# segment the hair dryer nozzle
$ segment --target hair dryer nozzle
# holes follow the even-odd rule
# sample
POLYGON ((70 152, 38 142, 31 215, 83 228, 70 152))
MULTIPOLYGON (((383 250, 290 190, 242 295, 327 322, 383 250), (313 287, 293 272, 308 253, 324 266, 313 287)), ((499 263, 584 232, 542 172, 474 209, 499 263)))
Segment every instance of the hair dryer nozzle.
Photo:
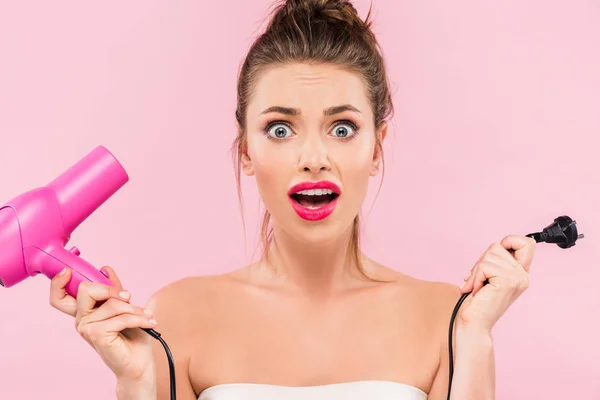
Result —
POLYGON ((102 146, 98 146, 74 165, 46 186, 55 192, 63 220, 65 231, 70 233, 129 180, 128 174, 109 150, 102 146))

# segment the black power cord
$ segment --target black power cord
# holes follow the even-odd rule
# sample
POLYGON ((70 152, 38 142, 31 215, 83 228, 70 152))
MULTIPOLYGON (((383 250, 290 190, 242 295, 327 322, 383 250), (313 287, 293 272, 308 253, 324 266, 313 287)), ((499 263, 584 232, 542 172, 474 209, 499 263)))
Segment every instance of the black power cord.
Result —
POLYGON ((145 331, 154 338, 158 340, 163 346, 165 350, 167 356, 169 368, 170 382, 170 396, 171 400, 176 400, 176 381, 175 376, 174 363, 172 355, 170 350, 168 346, 164 340, 159 333, 152 329, 146 328, 140 328, 145 331))
MULTIPOLYGON (((555 219, 553 223, 544 228, 542 232, 528 234, 526 236, 535 239, 536 242, 556 243, 562 249, 570 248, 575 245, 578 239, 584 238, 584 234, 578 234, 577 229, 576 222, 567 216, 560 216, 555 219)), ((454 370, 453 363, 453 329, 456 316, 460 307, 465 300, 472 292, 462 294, 455 307, 451 317, 448 336, 449 352, 449 376, 447 400, 450 400, 453 374, 454 370)), ((488 283, 486 279, 484 286, 488 283)), ((514 253, 512 249, 509 252, 514 253)))
MULTIPOLYGON (((576 241, 585 235, 577 233, 576 221, 567 216, 561 216, 555 219, 553 223, 544 228, 542 232, 534 233, 525 236, 533 238, 538 242, 554 243, 564 249, 574 246, 576 241)), ((166 353, 168 361, 170 378, 170 396, 171 400, 176 400, 176 385, 174 363, 170 349, 159 333, 152 329, 144 328, 140 328, 162 343, 166 353)), ((461 305, 471 292, 463 294, 460 298, 455 307, 451 317, 448 340, 449 342, 449 379, 447 400, 450 400, 453 372, 453 357, 452 342, 454 322, 458 311, 461 305)))

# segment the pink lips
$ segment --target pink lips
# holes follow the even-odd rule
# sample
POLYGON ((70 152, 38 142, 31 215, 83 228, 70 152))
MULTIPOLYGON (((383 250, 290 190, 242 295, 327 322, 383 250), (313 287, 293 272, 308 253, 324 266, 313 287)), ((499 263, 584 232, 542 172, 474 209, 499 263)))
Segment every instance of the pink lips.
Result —
POLYGON ((299 216, 304 219, 310 221, 318 221, 327 218, 335 209, 341 190, 337 185, 329 181, 320 181, 318 182, 303 182, 293 186, 288 192, 288 195, 294 209, 299 216), (323 207, 315 208, 308 208, 298 203, 291 195, 304 190, 310 190, 313 189, 328 189, 339 195, 335 199, 323 207))

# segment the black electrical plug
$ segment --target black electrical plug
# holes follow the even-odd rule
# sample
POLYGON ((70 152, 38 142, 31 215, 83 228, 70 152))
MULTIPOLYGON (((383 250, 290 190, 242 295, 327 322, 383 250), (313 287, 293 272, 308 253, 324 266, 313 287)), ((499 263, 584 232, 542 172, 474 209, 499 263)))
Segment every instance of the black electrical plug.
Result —
POLYGON ((578 234, 576 223, 576 221, 565 215, 556 218, 553 223, 544 228, 542 232, 528 234, 527 236, 534 238, 537 242, 556 243, 559 247, 564 249, 569 248, 575 245, 578 239, 584 238, 584 234, 578 234))

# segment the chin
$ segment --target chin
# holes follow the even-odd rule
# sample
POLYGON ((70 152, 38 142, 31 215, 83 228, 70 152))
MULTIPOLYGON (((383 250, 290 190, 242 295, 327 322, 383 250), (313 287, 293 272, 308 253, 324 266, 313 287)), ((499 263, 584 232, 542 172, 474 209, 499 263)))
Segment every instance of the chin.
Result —
POLYGON ((304 243, 310 244, 314 244, 316 246, 326 244, 334 241, 340 237, 344 232, 334 226, 310 226, 308 227, 296 227, 294 237, 298 240, 304 243))
POLYGON ((309 221, 298 217, 298 215, 293 215, 287 219, 284 229, 289 235, 300 242, 317 246, 333 242, 346 234, 352 228, 353 218, 347 221, 334 213, 326 218, 318 221, 309 221))

